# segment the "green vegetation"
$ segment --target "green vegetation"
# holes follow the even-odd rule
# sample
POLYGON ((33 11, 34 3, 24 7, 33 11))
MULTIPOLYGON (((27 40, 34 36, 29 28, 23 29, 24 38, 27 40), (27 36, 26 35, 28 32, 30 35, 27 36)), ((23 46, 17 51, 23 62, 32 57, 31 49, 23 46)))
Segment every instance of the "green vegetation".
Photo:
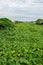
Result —
POLYGON ((42 25, 40 24, 43 23, 43 19, 37 19, 36 22, 36 24, 42 25))
POLYGON ((23 23, 23 21, 15 21, 15 23, 23 23))
POLYGON ((1 19, 0 20, 0 65, 43 65, 43 26, 35 24, 36 23, 14 23, 9 20, 10 19, 3 18, 1 19), (6 27, 3 27, 4 26, 6 27))
POLYGON ((0 18, 0 26, 5 26, 3 27, 10 28, 15 26, 13 24, 12 21, 7 18, 0 18))

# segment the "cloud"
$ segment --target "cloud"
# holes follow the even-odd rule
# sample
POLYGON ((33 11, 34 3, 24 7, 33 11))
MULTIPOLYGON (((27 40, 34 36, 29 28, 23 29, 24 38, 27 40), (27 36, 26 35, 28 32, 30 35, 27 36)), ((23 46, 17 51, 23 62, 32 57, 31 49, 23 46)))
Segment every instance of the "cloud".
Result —
POLYGON ((34 0, 34 3, 43 3, 43 0, 34 0))
POLYGON ((3 16, 12 18, 14 21, 14 18, 18 20, 29 20, 29 17, 32 21, 32 17, 34 19, 39 18, 43 18, 43 0, 0 0, 0 17, 2 17, 3 16))

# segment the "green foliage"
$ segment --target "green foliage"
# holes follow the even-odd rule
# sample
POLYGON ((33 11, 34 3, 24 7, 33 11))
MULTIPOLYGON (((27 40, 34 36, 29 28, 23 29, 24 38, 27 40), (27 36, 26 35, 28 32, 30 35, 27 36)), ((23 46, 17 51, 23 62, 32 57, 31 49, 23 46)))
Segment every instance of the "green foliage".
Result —
POLYGON ((15 23, 23 23, 23 21, 15 21, 15 23))
POLYGON ((7 18, 0 18, 0 27, 2 28, 5 27, 3 28, 9 27, 7 28, 14 27, 13 22, 7 18))
POLYGON ((39 24, 40 26, 42 19, 37 19, 36 22, 36 24, 39 24))
MULTIPOLYGON (((3 29, 2 30, 0 30, 0 65, 43 65, 43 26, 37 25, 33 23, 31 24, 31 23, 18 23, 16 24, 14 23, 14 25, 12 29, 12 24, 11 24, 11 29, 9 30, 9 26, 7 26, 8 27, 8 29, 4 29, 4 30, 3 29)), ((4 23, 1 23, 4 24, 6 26, 5 24, 6 23, 4 19, 4 23)), ((10 23, 10 22, 7 22, 10 23)), ((11 23, 13 23, 11 22, 11 23)))

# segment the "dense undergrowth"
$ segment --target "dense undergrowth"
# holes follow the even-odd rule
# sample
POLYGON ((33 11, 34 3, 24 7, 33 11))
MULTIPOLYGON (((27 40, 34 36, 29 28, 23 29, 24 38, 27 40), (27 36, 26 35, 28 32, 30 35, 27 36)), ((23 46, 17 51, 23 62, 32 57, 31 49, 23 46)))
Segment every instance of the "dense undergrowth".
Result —
MULTIPOLYGON (((18 23, 8 22, 6 26, 6 20, 7 22, 6 18, 3 22, 3 23, 0 24, 1 25, 3 26, 0 26, 0 65, 43 65, 43 26, 32 23, 18 23), (3 29, 2 29, 4 24, 5 28, 3 29), (13 28, 12 26, 13 24, 13 28)), ((1 19, 0 23, 2 21, 1 19)))

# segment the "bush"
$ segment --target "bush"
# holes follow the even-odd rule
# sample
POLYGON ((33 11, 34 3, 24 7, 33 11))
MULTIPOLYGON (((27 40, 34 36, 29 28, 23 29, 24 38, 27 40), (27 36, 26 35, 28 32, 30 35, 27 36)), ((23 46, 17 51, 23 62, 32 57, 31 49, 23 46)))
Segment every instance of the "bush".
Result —
POLYGON ((36 21, 37 22, 35 23, 40 25, 40 23, 42 20, 41 19, 37 19, 36 21))
POLYGON ((0 18, 0 28, 4 28, 3 27, 5 28, 8 27, 9 28, 13 27, 13 22, 7 18, 0 18))
POLYGON ((15 23, 23 23, 23 21, 15 21, 15 23))
POLYGON ((5 26, 4 25, 0 25, 0 30, 5 29, 5 26))

